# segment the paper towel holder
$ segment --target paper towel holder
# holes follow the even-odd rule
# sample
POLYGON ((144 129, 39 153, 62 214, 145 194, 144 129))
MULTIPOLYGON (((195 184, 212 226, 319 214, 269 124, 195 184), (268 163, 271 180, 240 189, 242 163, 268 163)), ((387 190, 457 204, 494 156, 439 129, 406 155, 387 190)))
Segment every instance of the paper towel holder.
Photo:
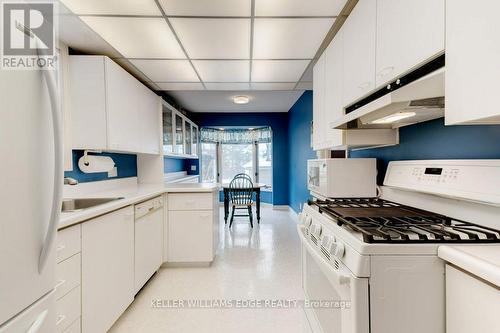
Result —
POLYGON ((88 158, 88 153, 102 153, 102 151, 96 150, 84 150, 83 161, 83 162, 87 167, 90 163, 88 161, 87 156, 88 158))

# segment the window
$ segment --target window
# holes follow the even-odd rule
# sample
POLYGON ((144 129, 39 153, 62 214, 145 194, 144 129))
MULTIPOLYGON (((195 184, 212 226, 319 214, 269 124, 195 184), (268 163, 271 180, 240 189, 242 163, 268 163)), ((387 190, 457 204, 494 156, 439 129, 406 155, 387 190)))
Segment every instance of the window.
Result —
POLYGON ((242 173, 249 175, 254 181, 253 162, 253 144, 222 144, 221 148, 222 152, 221 169, 221 183, 229 183, 237 174, 242 173))
POLYGON ((213 183, 217 182, 217 143, 201 143, 201 181, 204 182, 213 183))
POLYGON ((200 128, 201 150, 201 178, 203 182, 215 182, 228 183, 233 179, 236 174, 243 173, 249 175, 254 182, 263 183, 270 189, 272 185, 272 133, 269 127, 253 129, 248 128, 226 129, 200 128))

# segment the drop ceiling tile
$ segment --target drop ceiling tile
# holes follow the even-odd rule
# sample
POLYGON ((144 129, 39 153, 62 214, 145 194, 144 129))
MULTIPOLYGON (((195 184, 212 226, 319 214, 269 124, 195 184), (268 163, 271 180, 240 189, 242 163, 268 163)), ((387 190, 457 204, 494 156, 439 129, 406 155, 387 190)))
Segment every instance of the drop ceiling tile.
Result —
POLYGON ((203 16, 251 16, 251 0, 213 0, 209 1, 189 0, 159 0, 162 6, 167 15, 203 16))
POLYGON ((192 83, 169 82, 155 82, 155 84, 162 90, 169 91, 180 90, 178 91, 195 90, 204 90, 203 84, 194 82, 192 83))
POLYGON ((141 18, 119 17, 101 17, 85 16, 80 18, 91 28, 126 58, 175 58, 184 59, 185 55, 179 45, 168 25, 163 18, 141 18))
POLYGON ((138 60, 130 59, 131 62, 152 81, 159 82, 197 82, 199 80, 193 68, 188 60, 154 60, 144 59, 138 60))
POLYGON ((302 76, 302 81, 313 81, 313 66, 310 66, 306 71, 304 74, 303 78, 302 76))
POLYGON ((280 82, 276 83, 260 82, 252 82, 251 85, 251 89, 256 90, 293 90, 295 86, 296 82, 280 82))
POLYGON ((317 18, 299 19, 295 18, 265 19, 255 19, 253 49, 253 55, 254 59, 309 59, 313 58, 333 23, 335 19, 325 18, 317 18))
POLYGON ((170 20, 181 42, 191 59, 248 59, 250 51, 250 19, 212 19, 172 18, 170 20))
POLYGON ((300 81, 297 85, 296 90, 313 90, 313 82, 311 81, 300 81))
POLYGON ((338 16, 347 1, 347 0, 283 0, 255 0, 255 15, 262 16, 338 16))
POLYGON ((232 83, 206 82, 205 85, 207 90, 224 90, 229 91, 229 90, 233 91, 238 90, 249 90, 249 83, 241 83, 243 82, 232 83))
POLYGON ((297 82, 309 63, 309 60, 254 60, 252 66, 252 82, 297 82))
POLYGON ((160 16, 161 13, 154 0, 76 0, 62 0, 60 1, 74 13, 80 15, 156 15, 160 16))
POLYGON ((202 80, 206 82, 248 82, 250 71, 250 61, 246 60, 194 60, 193 63, 202 80))

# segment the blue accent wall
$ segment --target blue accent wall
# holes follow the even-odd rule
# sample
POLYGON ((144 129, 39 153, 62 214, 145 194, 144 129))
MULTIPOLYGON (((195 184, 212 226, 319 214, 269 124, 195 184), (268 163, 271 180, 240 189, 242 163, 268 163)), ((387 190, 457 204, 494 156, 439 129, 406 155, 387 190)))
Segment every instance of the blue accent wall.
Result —
POLYGON ((439 159, 500 159, 500 125, 447 126, 444 126, 444 119, 435 120, 401 128, 400 131, 400 144, 396 146, 365 150, 351 151, 350 156, 355 158, 368 157, 372 157, 377 158, 379 175, 378 179, 378 183, 382 185, 388 162, 394 160, 439 159))
POLYGON ((222 127, 239 126, 255 127, 262 126, 270 126, 273 132, 273 183, 272 202, 268 201, 264 201, 264 195, 262 201, 279 205, 288 205, 288 184, 289 180, 288 175, 289 164, 288 153, 288 113, 258 113, 191 113, 189 116, 200 128, 206 126, 222 127))
POLYGON ((313 95, 312 91, 306 91, 293 106, 288 113, 288 141, 289 169, 288 181, 289 185, 289 205, 295 212, 299 212, 302 204, 308 200, 310 196, 307 186, 307 160, 316 158, 316 154, 311 147, 311 124, 313 117, 313 95))
POLYGON ((182 159, 168 157, 164 157, 164 171, 165 173, 176 172, 185 171, 184 166, 184 160, 182 159))
POLYGON ((83 173, 78 167, 78 160, 82 157, 84 152, 81 150, 73 150, 72 154, 73 164, 73 171, 66 171, 64 174, 65 177, 70 177, 75 179, 82 183, 120 178, 135 177, 137 176, 137 159, 136 155, 128 154, 109 153, 93 154, 92 155, 108 156, 113 159, 117 168, 117 177, 108 177, 108 172, 98 173, 83 173))

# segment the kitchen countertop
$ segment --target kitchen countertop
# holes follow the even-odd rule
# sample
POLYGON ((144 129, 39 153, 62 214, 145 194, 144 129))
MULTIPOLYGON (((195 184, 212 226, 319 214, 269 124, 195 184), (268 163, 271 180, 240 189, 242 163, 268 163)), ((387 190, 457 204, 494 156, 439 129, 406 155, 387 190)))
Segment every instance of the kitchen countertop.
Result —
POLYGON ((61 213, 58 229, 62 229, 72 225, 80 223, 93 218, 110 212, 154 197, 166 193, 190 193, 211 192, 218 191, 219 185, 207 183, 181 183, 179 184, 167 184, 163 185, 145 184, 139 184, 132 186, 103 191, 97 191, 91 194, 86 193, 84 196, 74 196, 71 198, 79 198, 94 197, 98 198, 119 197, 125 198, 90 208, 85 209, 80 211, 61 213))
POLYGON ((438 256, 448 262, 495 285, 500 287, 500 245, 487 245, 477 246, 440 246, 438 250, 438 256))

